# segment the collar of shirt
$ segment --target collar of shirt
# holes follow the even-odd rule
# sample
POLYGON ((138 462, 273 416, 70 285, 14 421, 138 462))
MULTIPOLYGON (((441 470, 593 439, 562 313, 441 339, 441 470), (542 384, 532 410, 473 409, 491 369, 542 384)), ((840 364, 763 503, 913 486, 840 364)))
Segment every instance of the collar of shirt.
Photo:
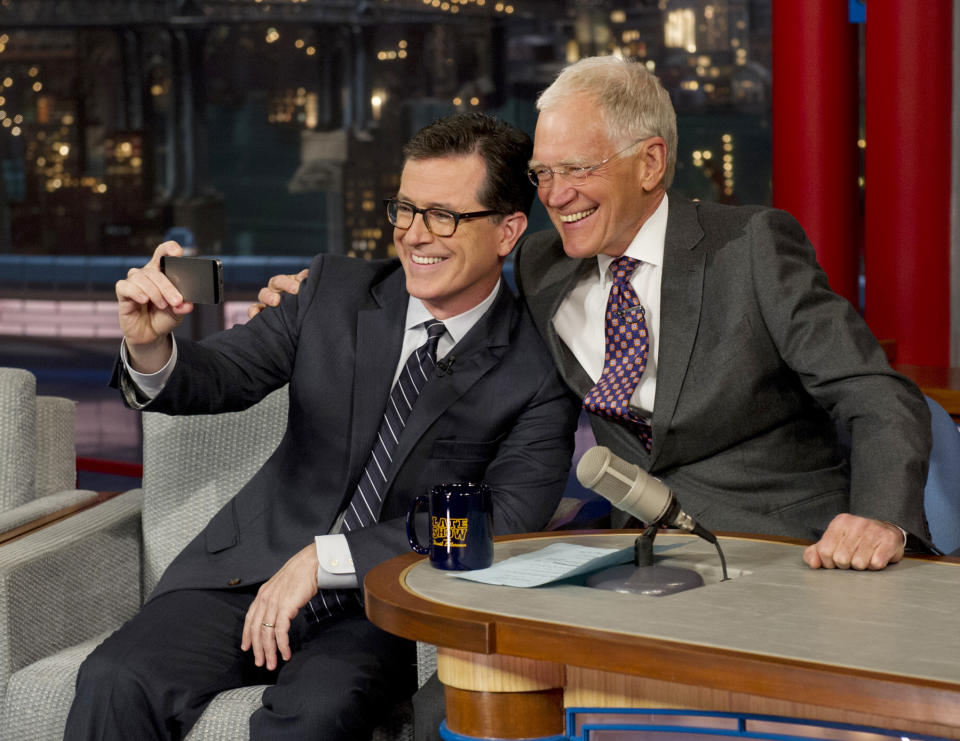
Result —
MULTIPOLYGON (((665 193, 663 199, 655 211, 644 223, 623 254, 647 264, 662 267, 667 224, 668 204, 668 197, 665 193)), ((612 278, 609 273, 609 265, 616 258, 603 254, 597 256, 601 287, 604 292, 608 293, 612 283, 612 278)))
MULTIPOLYGON (((501 286, 502 279, 496 285, 489 295, 480 303, 467 311, 442 321, 446 330, 439 340, 437 350, 437 359, 443 359, 469 331, 483 315, 496 299, 501 286)), ((393 381, 395 383, 410 353, 424 343, 427 338, 426 329, 422 326, 424 322, 434 318, 421 300, 409 295, 405 324, 404 338, 400 358, 393 381)))

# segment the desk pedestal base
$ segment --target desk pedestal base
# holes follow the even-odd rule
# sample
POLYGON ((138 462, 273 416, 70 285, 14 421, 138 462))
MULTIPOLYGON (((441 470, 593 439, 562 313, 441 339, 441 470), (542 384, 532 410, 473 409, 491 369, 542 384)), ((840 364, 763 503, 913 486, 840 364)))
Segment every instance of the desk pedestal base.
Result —
POLYGON ((554 737, 564 733, 563 689, 565 674, 564 665, 510 656, 494 654, 477 654, 439 647, 437 661, 438 678, 445 684, 446 722, 449 730, 466 737, 509 739, 554 737))

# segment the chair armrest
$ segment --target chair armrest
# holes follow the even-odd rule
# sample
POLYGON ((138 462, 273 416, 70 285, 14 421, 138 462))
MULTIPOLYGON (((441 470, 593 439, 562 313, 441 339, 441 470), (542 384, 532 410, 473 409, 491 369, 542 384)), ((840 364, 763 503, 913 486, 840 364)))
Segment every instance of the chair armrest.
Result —
POLYGON ((0 512, 0 536, 26 524, 45 517, 65 508, 95 500, 98 496, 97 492, 90 490, 70 490, 48 495, 26 503, 11 510, 0 512))
POLYGON ((141 603, 141 546, 140 517, 143 491, 137 488, 0 547, 0 695, 14 671, 55 652, 117 627, 137 610, 141 603))

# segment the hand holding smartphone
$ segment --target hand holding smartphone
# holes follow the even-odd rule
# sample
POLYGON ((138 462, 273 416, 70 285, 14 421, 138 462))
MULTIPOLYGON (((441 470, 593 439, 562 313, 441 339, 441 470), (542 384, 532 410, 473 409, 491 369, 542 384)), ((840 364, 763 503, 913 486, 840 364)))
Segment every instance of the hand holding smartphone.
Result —
POLYGON ((160 256, 160 269, 175 286, 187 302, 203 304, 220 304, 223 299, 222 264, 219 259, 211 258, 160 256))

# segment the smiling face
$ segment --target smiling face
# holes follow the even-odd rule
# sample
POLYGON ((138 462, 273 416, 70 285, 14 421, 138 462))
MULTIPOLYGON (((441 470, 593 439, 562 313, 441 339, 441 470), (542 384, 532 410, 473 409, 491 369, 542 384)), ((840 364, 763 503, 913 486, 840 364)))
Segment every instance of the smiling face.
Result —
MULTIPOLYGON (((421 300, 436 319, 445 319, 473 308, 490 294, 500 277, 502 264, 526 226, 526 216, 518 212, 503 217, 496 223, 497 216, 462 219, 452 237, 436 237, 426 227, 421 214, 417 215, 408 229, 394 228, 394 243, 405 272, 407 291, 421 300)), ((486 177, 486 165, 478 154, 408 160, 404 166, 397 198, 421 208, 435 207, 463 213, 488 209, 477 198, 486 177)))
MULTIPOLYGON (((596 170, 583 180, 574 184, 563 176, 554 176, 550 182, 538 188, 538 195, 562 239, 565 252, 575 258, 591 257, 601 253, 616 256, 622 255, 642 225, 659 204, 663 197, 662 176, 665 148, 661 137, 649 137, 596 170)), ((628 146, 630 141, 613 141, 609 138, 599 109, 592 99, 582 93, 572 96, 540 113, 535 134, 531 167, 592 166, 628 146)))

